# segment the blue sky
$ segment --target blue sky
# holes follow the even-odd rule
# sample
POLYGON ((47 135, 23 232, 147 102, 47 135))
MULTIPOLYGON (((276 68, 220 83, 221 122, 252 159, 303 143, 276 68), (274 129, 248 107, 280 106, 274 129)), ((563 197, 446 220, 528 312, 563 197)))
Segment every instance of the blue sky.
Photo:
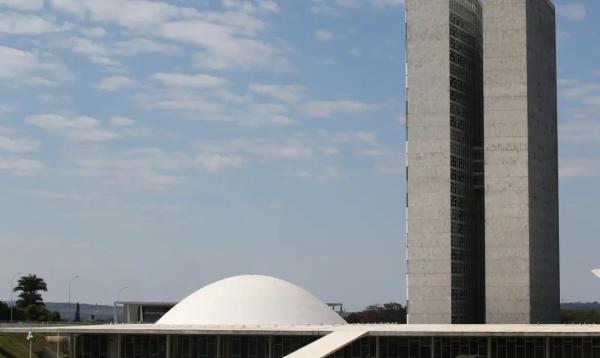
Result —
MULTIPOLYGON (((405 300, 404 283, 404 65, 403 0, 310 0, 296 1, 174 0, 168 1, 68 0, 0 0, 0 277, 0 297, 7 297, 11 275, 19 271, 39 274, 49 282, 48 300, 66 300, 69 277, 80 275, 73 287, 74 301, 112 303, 120 287, 127 286, 123 299, 178 299, 209 282, 238 273, 272 274, 303 286, 326 300, 344 302, 351 310, 373 303, 405 300)), ((561 215, 563 299, 591 300, 600 297, 600 285, 587 272, 599 263, 598 196, 600 125, 596 116, 600 107, 600 31, 593 19, 600 17, 600 5, 591 0, 557 1, 560 95, 561 215)))

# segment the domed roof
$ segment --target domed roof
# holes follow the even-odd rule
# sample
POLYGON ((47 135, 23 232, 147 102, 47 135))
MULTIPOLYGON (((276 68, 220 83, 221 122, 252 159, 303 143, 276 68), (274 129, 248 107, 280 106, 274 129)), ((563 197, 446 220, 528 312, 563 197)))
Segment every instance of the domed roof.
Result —
POLYGON ((244 275, 221 280, 204 287, 187 297, 168 312, 156 323, 160 325, 289 325, 312 324, 342 324, 346 323, 339 315, 313 295, 301 288, 286 281, 272 277, 256 275, 244 275))

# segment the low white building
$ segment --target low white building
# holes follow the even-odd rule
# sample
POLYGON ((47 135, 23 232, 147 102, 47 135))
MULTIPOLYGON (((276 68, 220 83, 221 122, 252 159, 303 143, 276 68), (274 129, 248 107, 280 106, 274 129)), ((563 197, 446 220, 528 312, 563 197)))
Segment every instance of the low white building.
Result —
POLYGON ((318 358, 322 357, 361 358, 445 358, 468 357, 497 358, 600 358, 600 326, 590 325, 398 325, 394 324, 348 325, 338 314, 316 297, 299 287, 279 279, 263 276, 238 276, 216 282, 201 289, 184 299, 154 324, 118 324, 89 326, 30 328, 25 327, 0 329, 0 333, 22 333, 30 330, 39 335, 57 335, 70 337, 67 349, 70 358, 318 358))

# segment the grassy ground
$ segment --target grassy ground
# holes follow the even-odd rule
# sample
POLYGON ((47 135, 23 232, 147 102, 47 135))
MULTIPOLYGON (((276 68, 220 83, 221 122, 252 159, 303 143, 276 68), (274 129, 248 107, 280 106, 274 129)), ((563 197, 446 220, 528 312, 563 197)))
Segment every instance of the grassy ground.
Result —
MULTIPOLYGON (((0 335, 0 357, 11 358, 29 358, 29 347, 24 335, 0 335)), ((34 352, 31 358, 39 358, 34 352)))

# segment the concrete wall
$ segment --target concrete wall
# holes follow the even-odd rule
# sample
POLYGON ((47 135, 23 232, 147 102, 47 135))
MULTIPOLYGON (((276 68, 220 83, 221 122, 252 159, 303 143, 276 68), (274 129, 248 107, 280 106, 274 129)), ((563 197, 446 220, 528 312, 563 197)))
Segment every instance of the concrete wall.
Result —
POLYGON ((407 277, 408 323, 451 323, 451 248, 450 169, 449 76, 449 0, 406 0, 406 34, 407 88, 406 92, 407 106, 407 247, 407 277))
POLYGON ((551 322, 557 320, 558 296, 558 219, 556 129, 556 78, 554 32, 554 12, 547 0, 486 0, 484 7, 484 69, 485 151, 486 313, 487 323, 512 323, 551 322))
POLYGON ((531 310, 531 323, 544 322, 559 322, 560 304, 559 239, 558 167, 557 122, 557 107, 555 15, 554 7, 546 0, 532 0, 527 3, 528 64, 528 87, 529 103, 528 107, 529 145, 530 258, 531 310))

